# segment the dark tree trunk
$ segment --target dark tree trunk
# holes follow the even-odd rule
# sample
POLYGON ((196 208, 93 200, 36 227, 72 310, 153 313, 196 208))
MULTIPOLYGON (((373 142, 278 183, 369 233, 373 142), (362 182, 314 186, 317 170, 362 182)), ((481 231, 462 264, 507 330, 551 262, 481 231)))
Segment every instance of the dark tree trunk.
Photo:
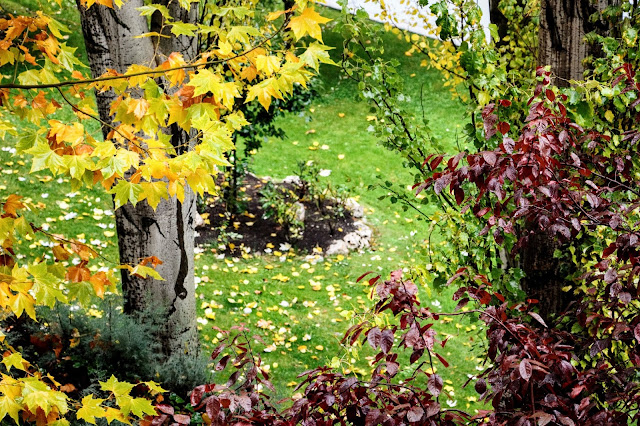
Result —
MULTIPOLYGON (((599 20, 591 22, 590 17, 607 6, 613 4, 614 0, 598 0, 594 2, 587 0, 542 0, 540 21, 538 65, 543 66, 550 65, 555 85, 566 88, 571 80, 582 80, 585 69, 583 62, 588 56, 599 53, 594 47, 587 44, 584 39, 586 34, 593 31, 603 34, 608 31, 607 25, 599 20)), ((520 265, 525 274, 522 286, 528 297, 539 301, 539 309, 543 316, 562 313, 568 306, 572 299, 571 294, 561 290, 568 284, 567 277, 572 272, 572 264, 553 257, 555 250, 566 253, 567 245, 560 242, 532 224, 525 230, 528 234, 528 242, 521 252, 520 265)))
POLYGON ((542 0, 541 4, 538 61, 540 66, 550 65, 552 72, 556 77, 555 84, 561 87, 569 87, 569 80, 582 80, 585 69, 583 63, 587 56, 598 53, 596 47, 585 43, 584 36, 594 31, 605 35, 609 29, 607 23, 599 19, 591 20, 591 16, 601 11, 607 6, 619 2, 615 0, 542 0))
MULTIPOLYGON (((122 273, 122 284, 125 312, 135 317, 139 317, 148 310, 160 309, 165 315, 161 323, 159 339, 166 359, 176 356, 195 355, 199 348, 197 331, 194 276, 194 227, 195 197, 191 191, 185 189, 185 200, 181 202, 174 198, 162 201, 154 211, 145 201, 134 206, 129 203, 116 210, 116 223, 121 264, 137 265, 144 258, 156 255, 163 263, 156 268, 165 281, 132 276, 125 269, 122 273)), ((155 46, 150 38, 132 38, 150 31, 146 18, 135 9, 144 5, 144 0, 128 0, 122 8, 110 9, 97 4, 87 9, 78 4, 88 56, 93 77, 97 77, 111 68, 124 73, 131 64, 156 65, 173 51, 179 51, 188 62, 196 56, 196 43, 194 39, 183 37, 167 39, 162 38, 159 45, 155 46)), ((115 99, 114 92, 96 93, 100 118, 107 123, 113 122, 109 112, 111 102, 115 99)), ((189 149, 190 136, 176 127, 165 130, 171 134, 173 145, 180 150, 189 149)), ((182 11, 174 0, 170 9, 177 19, 192 22, 196 17, 197 10, 195 5, 191 12, 182 11)), ((103 135, 107 137, 108 129, 103 127, 103 135)))

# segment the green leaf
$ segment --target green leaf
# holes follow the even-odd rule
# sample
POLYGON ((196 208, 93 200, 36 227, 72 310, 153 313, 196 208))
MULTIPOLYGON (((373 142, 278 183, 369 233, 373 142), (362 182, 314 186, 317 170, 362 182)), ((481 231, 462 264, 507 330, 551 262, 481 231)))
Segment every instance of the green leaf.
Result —
POLYGON ((128 201, 135 206, 137 203, 142 190, 141 184, 132 183, 128 181, 122 179, 108 192, 114 195, 115 207, 116 209, 123 205, 127 204, 128 201))
POLYGON ((49 20, 48 25, 49 29, 54 36, 59 39, 63 38, 62 32, 69 33, 71 32, 69 28, 65 25, 56 20, 50 16, 48 16, 49 20))
POLYGON ((46 169, 50 170, 55 174, 57 174, 60 168, 64 166, 64 160, 60 155, 51 150, 48 144, 43 142, 38 141, 35 146, 34 146, 24 152, 33 156, 31 171, 31 173, 46 169))
POLYGON ((122 396, 129 395, 130 391, 133 389, 134 385, 126 382, 120 382, 114 375, 110 375, 112 376, 105 382, 100 382, 101 390, 112 392, 116 397, 122 396))
POLYGON ((171 25, 171 31, 174 35, 178 36, 185 35, 190 37, 195 36, 198 27, 194 24, 182 22, 173 22, 171 25))
POLYGON ((70 283, 67 285, 68 291, 68 300, 76 300, 83 306, 89 306, 93 300, 94 295, 95 297, 95 292, 91 283, 87 282, 79 282, 75 283, 70 283))
POLYGON ((140 16, 151 16, 154 12, 158 11, 164 18, 168 19, 172 18, 171 14, 167 7, 163 5, 154 4, 152 5, 148 5, 136 8, 140 12, 140 16))
POLYGON ((319 67, 319 63, 323 63, 333 65, 337 65, 330 57, 327 51, 334 48, 323 45, 317 42, 313 42, 313 43, 309 45, 306 51, 300 55, 300 58, 303 62, 317 71, 319 67))
POLYGON ((73 48, 66 45, 66 43, 62 43, 60 46, 60 52, 57 57, 59 60, 61 65, 70 72, 76 68, 73 66, 86 67, 76 56, 76 52, 77 48, 73 48))
POLYGON ((135 415, 140 418, 144 417, 145 414, 150 415, 155 415, 156 413, 155 409, 149 400, 144 398, 133 398, 130 402, 129 408, 131 412, 135 415))

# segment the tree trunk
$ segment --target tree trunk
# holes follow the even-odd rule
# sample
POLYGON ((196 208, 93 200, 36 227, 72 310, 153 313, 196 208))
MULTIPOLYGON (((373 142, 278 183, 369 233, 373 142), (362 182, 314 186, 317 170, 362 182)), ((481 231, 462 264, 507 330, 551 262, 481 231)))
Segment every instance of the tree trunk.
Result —
MULTIPOLYGON (((594 31, 604 34, 609 28, 601 21, 590 22, 590 16, 613 3, 613 0, 597 0, 596 4, 588 0, 542 0, 540 20, 538 65, 543 66, 550 65, 552 74, 556 77, 554 83, 560 87, 568 87, 570 80, 582 80, 585 69, 583 64, 586 57, 598 53, 596 49, 585 42, 584 38, 587 33, 594 31)), ((568 306, 572 299, 571 294, 561 291, 568 284, 567 277, 571 272, 572 264, 553 257, 555 251, 567 252, 567 246, 534 225, 526 227, 528 234, 528 241, 521 251, 520 263, 525 275, 522 286, 528 297, 539 301, 540 313, 545 316, 562 313, 568 306)))
POLYGON ((607 23, 599 19, 592 22, 590 16, 617 2, 617 0, 542 0, 541 5, 539 40, 538 63, 541 66, 551 65, 552 73, 557 77, 555 83, 559 87, 569 87, 569 80, 582 80, 585 69, 583 63, 586 57, 597 53, 595 47, 585 43, 584 38, 586 34, 595 31, 604 35, 608 30, 607 23))
MULTIPOLYGON (((165 281, 133 276, 125 269, 122 273, 122 285, 125 312, 135 317, 140 317, 149 310, 162 309, 163 318, 158 338, 162 346, 165 359, 186 354, 196 355, 199 349, 197 332, 194 275, 194 227, 195 197, 192 191, 185 189, 185 200, 181 203, 176 199, 162 200, 155 211, 144 201, 134 206, 129 203, 116 210, 116 224, 118 236, 120 263, 135 265, 145 258, 156 255, 163 263, 156 268, 165 281)), ((122 8, 111 9, 97 5, 87 8, 82 7, 78 1, 86 47, 93 77, 97 77, 111 68, 124 73, 131 64, 142 64, 152 66, 163 61, 163 56, 175 51, 181 52, 187 62, 196 56, 196 41, 185 37, 168 39, 154 46, 151 38, 132 38, 150 31, 146 18, 135 9, 144 5, 143 0, 128 0, 122 8)), ((111 124, 112 118, 109 113, 110 105, 116 95, 110 91, 105 93, 96 93, 99 113, 102 120, 111 124)), ((189 148, 190 136, 176 127, 167 130, 171 135, 173 145, 182 151, 189 148)), ((170 8, 176 19, 195 20, 197 10, 195 5, 191 12, 181 11, 174 0, 170 8)), ((109 129, 103 128, 105 138, 109 129)))

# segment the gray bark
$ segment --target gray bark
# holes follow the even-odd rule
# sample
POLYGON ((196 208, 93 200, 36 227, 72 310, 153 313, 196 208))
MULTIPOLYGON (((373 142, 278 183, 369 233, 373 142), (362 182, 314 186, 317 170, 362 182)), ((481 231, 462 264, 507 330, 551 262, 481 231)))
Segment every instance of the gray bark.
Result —
MULTIPOLYGON (((133 276, 124 269, 122 273, 122 284, 125 312, 133 316, 140 316, 150 309, 163 309, 166 316, 162 321, 159 337, 165 359, 186 354, 196 355, 199 350, 196 317, 194 274, 194 227, 195 197, 191 190, 186 190, 184 203, 175 199, 163 200, 155 211, 145 202, 138 203, 135 207, 129 203, 116 210, 116 222, 120 259, 123 264, 138 264, 140 260, 150 256, 157 256, 163 263, 156 268, 165 281, 133 276)), ((128 0, 122 8, 109 9, 96 4, 87 10, 78 3, 88 56, 93 76, 97 77, 110 68, 123 72, 132 64, 156 65, 173 51, 179 51, 188 61, 196 56, 196 41, 183 37, 155 46, 151 38, 132 38, 150 31, 146 18, 140 16, 136 8, 144 5, 143 0, 128 0)), ((99 113, 102 120, 111 124, 112 118, 109 114, 109 107, 115 96, 113 92, 96 93, 99 113)), ((171 133, 173 144, 181 150, 188 149, 189 136, 176 126, 166 130, 171 133)), ((177 8, 171 8, 178 18, 195 19, 197 11, 194 7, 191 12, 179 16, 177 8)), ((103 128, 104 137, 109 133, 109 128, 103 128)))

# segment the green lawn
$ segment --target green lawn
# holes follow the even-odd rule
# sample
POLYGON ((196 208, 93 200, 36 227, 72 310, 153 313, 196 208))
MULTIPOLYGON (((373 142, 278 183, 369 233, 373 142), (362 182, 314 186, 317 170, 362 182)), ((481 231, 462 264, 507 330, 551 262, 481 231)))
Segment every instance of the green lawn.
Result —
MULTIPOLYGON (((218 337, 211 325, 224 328, 243 323, 262 338, 265 343, 253 342, 271 371, 277 391, 276 399, 289 395, 298 373, 314 366, 332 363, 357 373, 368 369, 368 349, 350 352, 338 343, 351 322, 349 311, 363 312, 370 304, 368 286, 354 282, 362 273, 371 270, 386 276, 393 270, 427 263, 421 256, 427 227, 417 214, 403 212, 399 206, 378 198, 385 193, 367 190, 379 174, 394 182, 411 184, 411 173, 403 168, 400 156, 384 149, 367 129, 371 119, 368 105, 357 99, 357 88, 341 76, 339 67, 323 66, 319 80, 320 94, 304 114, 282 117, 279 122, 289 136, 285 140, 269 139, 254 158, 253 169, 257 174, 281 177, 295 173, 297 161, 312 160, 332 173, 326 179, 335 184, 346 184, 366 208, 367 220, 375 229, 375 240, 371 249, 345 257, 307 259, 274 246, 270 255, 241 258, 220 258, 207 247, 200 248, 196 256, 200 326, 205 348, 211 348, 218 337)), ((14 138, 6 138, 1 152, 0 196, 18 192, 39 204, 52 231, 85 240, 99 246, 108 259, 103 265, 113 268, 117 255, 111 199, 100 189, 72 191, 68 183, 42 173, 29 175, 28 159, 11 155, 10 147, 16 142, 14 138)), ((418 94, 412 104, 415 111, 428 117, 435 134, 454 152, 455 138, 465 123, 462 106, 452 100, 438 73, 419 66, 421 58, 405 56, 406 42, 388 32, 385 43, 389 57, 400 61, 408 92, 418 94)), ((441 320, 436 329, 442 339, 449 336, 449 343, 440 352, 453 366, 447 369, 438 364, 438 373, 444 377, 450 405, 465 408, 474 403, 475 395, 472 386, 463 389, 462 385, 482 361, 473 356, 472 346, 483 344, 482 332, 466 319, 456 317, 455 321, 441 320)), ((449 290, 440 295, 431 291, 425 282, 420 294, 421 301, 435 310, 450 311, 454 306, 449 290)), ((332 32, 330 23, 324 37, 328 45, 335 46, 334 56, 341 50, 342 41, 339 35, 332 32)), ((66 18, 79 30, 73 16, 66 18)), ((18 8, 24 2, 8 2, 18 8)), ((28 242, 36 250, 39 242, 28 242)), ((70 113, 62 118, 73 119, 70 113)))

